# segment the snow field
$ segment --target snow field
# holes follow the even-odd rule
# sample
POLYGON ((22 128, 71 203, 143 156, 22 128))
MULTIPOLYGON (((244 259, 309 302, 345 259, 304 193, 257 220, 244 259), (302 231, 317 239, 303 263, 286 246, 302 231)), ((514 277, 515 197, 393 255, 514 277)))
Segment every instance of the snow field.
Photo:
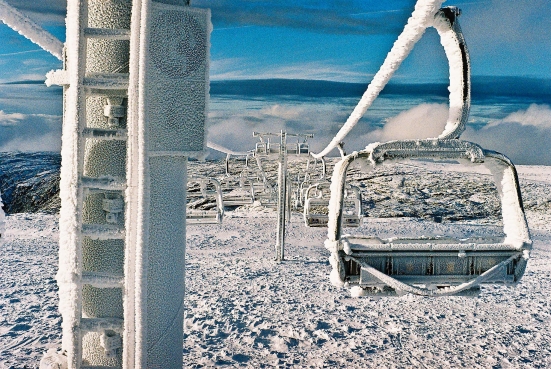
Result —
MULTIPOLYGON (((255 206, 228 211, 222 225, 189 226, 187 230, 186 288, 183 355, 186 368, 221 366, 259 368, 266 367, 409 368, 546 368, 551 366, 551 355, 549 326, 551 322, 551 209, 547 200, 551 184, 551 167, 519 167, 526 212, 535 246, 524 277, 516 287, 483 286, 479 298, 456 297, 430 298, 407 296, 396 298, 351 297, 349 291, 333 287, 329 280, 329 252, 322 246, 328 230, 303 227, 301 216, 294 214, 286 239, 287 260, 279 264, 274 261, 276 218, 274 210, 259 211, 255 206)), ((6 217, 7 240, 0 254, 3 276, 0 281, 0 368, 35 367, 48 347, 59 347, 61 333, 55 280, 58 246, 56 216, 37 214, 17 214, 6 217)), ((418 218, 372 218, 360 229, 385 237, 424 233, 466 235, 484 232, 502 232, 502 226, 491 216, 483 227, 469 218, 451 222, 444 216, 440 223, 418 218)), ((392 181, 403 185, 392 187, 401 194, 388 193, 387 208, 404 205, 397 200, 418 193, 407 188, 428 186, 427 169, 410 167, 402 172, 403 180, 392 181)), ((468 189, 475 168, 467 167, 450 177, 454 191, 462 182, 468 189)), ((487 186, 476 185, 480 197, 491 198, 487 186)), ((431 171, 445 170, 446 165, 429 163, 431 171)), ((438 194, 445 187, 444 183, 426 189, 438 194)), ((202 166, 202 171, 214 171, 214 167, 202 166)), ((192 173, 200 166, 190 165, 192 173)), ((450 201, 445 196, 439 202, 450 201)), ((462 209, 456 204, 451 209, 462 209)))

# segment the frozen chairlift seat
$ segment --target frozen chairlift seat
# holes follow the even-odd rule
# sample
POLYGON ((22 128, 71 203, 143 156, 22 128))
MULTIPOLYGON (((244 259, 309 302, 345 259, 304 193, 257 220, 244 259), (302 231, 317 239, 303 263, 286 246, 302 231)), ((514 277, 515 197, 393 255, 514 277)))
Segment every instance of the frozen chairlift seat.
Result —
MULTIPOLYGON (((270 137, 278 134, 253 132, 253 137, 259 137, 261 141, 256 143, 254 154, 255 156, 260 158, 277 159, 281 151, 281 142, 271 142, 270 137)), ((311 134, 295 134, 287 133, 286 137, 297 137, 297 142, 286 142, 285 147, 288 159, 297 158, 302 158, 310 155, 309 143, 305 140, 314 136, 311 134), (302 138, 302 143, 300 140, 302 138)))
POLYGON ((186 224, 190 225, 197 224, 218 224, 222 223, 224 211, 224 205, 222 197, 222 192, 220 183, 216 180, 217 179, 199 176, 190 176, 188 180, 188 202, 186 212, 186 224), (215 199, 215 204, 204 210, 194 208, 194 206, 200 206, 209 202, 209 199, 215 199))
MULTIPOLYGON (((309 227, 327 227, 329 220, 329 213, 328 209, 330 201, 330 182, 324 182, 312 185, 307 189, 303 214, 305 225, 309 227)), ((361 194, 359 188, 352 185, 346 184, 344 188, 344 193, 342 211, 342 227, 360 227, 362 216, 361 207, 361 194)))
POLYGON ((243 173, 238 176, 228 176, 220 181, 222 188, 222 197, 224 206, 240 206, 253 204, 255 199, 253 186, 251 180, 243 173))
POLYGON ((360 286, 365 293, 408 293, 430 296, 464 294, 474 291, 483 283, 497 283, 512 284, 518 282, 524 273, 531 248, 531 240, 524 213, 516 170, 510 160, 500 153, 484 149, 468 141, 428 139, 427 140, 395 141, 372 144, 364 150, 347 155, 336 165, 332 179, 328 234, 325 245, 332 253, 330 261, 332 265, 331 281, 336 285, 360 286), (389 161, 402 161, 410 158, 433 158, 452 159, 464 163, 484 165, 492 172, 500 196, 505 237, 498 237, 463 239, 429 237, 381 239, 374 235, 342 235, 344 223, 343 204, 346 191, 346 175, 351 162, 362 161, 373 167, 389 161))
POLYGON ((310 186, 326 179, 327 165, 324 157, 319 158, 319 159, 311 158, 308 160, 306 168, 302 182, 298 185, 296 196, 296 202, 295 207, 304 206, 305 202, 306 194, 310 186), (311 166, 311 160, 313 159, 313 164, 311 166), (318 168, 318 162, 321 165, 318 168))

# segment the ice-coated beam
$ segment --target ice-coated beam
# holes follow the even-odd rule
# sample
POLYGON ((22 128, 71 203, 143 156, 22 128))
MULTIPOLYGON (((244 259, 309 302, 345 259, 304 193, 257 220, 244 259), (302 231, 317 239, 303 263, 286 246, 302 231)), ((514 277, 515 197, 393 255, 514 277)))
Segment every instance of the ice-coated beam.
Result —
POLYGON ((53 55, 61 61, 62 57, 64 44, 59 40, 38 25, 25 15, 2 0, 0 0, 0 20, 13 29, 39 46, 53 55))
POLYGON ((130 52, 128 104, 128 147, 126 209, 127 252, 125 262, 126 287, 125 304, 125 339, 124 368, 144 369, 149 368, 182 369, 185 245, 187 158, 204 151, 206 108, 208 100, 208 67, 211 25, 209 10, 191 8, 180 2, 133 0, 130 52))
POLYGON ((252 155, 252 153, 250 152, 242 152, 234 151, 211 141, 207 141, 207 147, 214 150, 230 155, 239 156, 245 156, 252 155))
POLYGON ((434 21, 433 27, 437 30, 449 64, 449 114, 447 122, 443 132, 437 137, 440 139, 452 139, 459 138, 461 134, 465 129, 469 114, 470 108, 470 60, 468 50, 457 18, 460 14, 460 10, 455 7, 447 7, 440 10, 434 21))

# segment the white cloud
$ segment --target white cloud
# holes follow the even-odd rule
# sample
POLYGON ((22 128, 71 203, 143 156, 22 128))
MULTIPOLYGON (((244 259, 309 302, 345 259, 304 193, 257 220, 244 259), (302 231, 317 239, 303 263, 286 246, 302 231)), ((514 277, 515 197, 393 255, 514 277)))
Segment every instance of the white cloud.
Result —
POLYGON ((513 113, 502 119, 494 121, 483 128, 478 130, 469 127, 461 138, 480 144, 483 148, 498 151, 509 157, 515 164, 551 165, 551 156, 549 148, 551 140, 551 108, 547 105, 540 105, 532 104, 525 110, 521 110, 513 113))
POLYGON ((61 139, 59 133, 49 133, 36 137, 20 137, 12 140, 3 145, 0 146, 0 152, 8 152, 13 151, 30 152, 51 151, 60 152, 61 148, 61 139))
POLYGON ((251 136, 253 131, 278 133, 281 129, 294 133, 315 133, 312 150, 321 150, 323 145, 334 135, 336 127, 345 120, 347 112, 343 108, 332 103, 325 103, 321 101, 316 103, 304 103, 300 101, 279 102, 275 103, 268 101, 240 100, 234 99, 229 108, 225 103, 221 109, 212 110, 209 114, 209 131, 208 140, 236 151, 245 151, 253 149, 258 139, 251 136))
POLYGON ((24 116, 26 115, 19 113, 6 113, 2 110, 0 110, 0 126, 13 126, 17 124, 26 117, 24 116))
POLYGON ((347 82, 368 82, 372 76, 366 73, 358 72, 358 64, 343 65, 336 61, 329 60, 308 62, 275 66, 267 65, 261 65, 256 62, 243 58, 229 58, 227 59, 215 60, 211 62, 211 80, 259 79, 297 79, 320 80, 347 82))
POLYGON ((380 131, 382 141, 412 139, 419 139, 436 137, 443 132, 448 116, 448 106, 445 104, 436 104, 422 104, 403 112, 394 117, 388 119, 384 127, 380 131))
POLYGON ((545 105, 531 104, 527 110, 522 110, 512 113, 506 117, 502 119, 490 122, 487 127, 491 127, 506 123, 517 123, 526 126, 532 126, 544 128, 551 128, 551 109, 549 105, 545 105))
POLYGON ((13 113, 11 114, 0 111, 0 151, 59 151, 61 146, 61 116, 39 115, 27 115, 19 113, 13 113))
MULTIPOLYGON (((310 145, 314 152, 319 152, 331 139, 350 113, 349 109, 342 105, 343 100, 333 99, 323 102, 299 101, 277 102, 250 100, 234 100, 229 110, 227 105, 217 105, 219 108, 209 114, 209 140, 237 151, 252 150, 257 139, 252 137, 252 131, 269 132, 278 132, 282 129, 292 132, 306 132, 316 134, 310 145)), ((478 143, 484 148, 501 152, 510 158, 516 164, 551 165, 551 154, 549 154, 549 144, 551 140, 551 107, 547 105, 532 105, 523 110, 519 110, 478 130, 468 126, 461 139, 478 143)), ((374 129, 369 121, 363 120, 345 140, 345 151, 360 150, 371 142, 383 142, 399 139, 420 139, 438 136, 443 131, 448 115, 448 104, 431 104, 423 103, 400 113, 388 119, 383 127, 374 129)))
POLYGON ((304 108, 296 107, 284 106, 279 104, 275 104, 264 108, 259 111, 263 115, 287 120, 288 119, 296 119, 301 117, 305 115, 306 111, 304 108))

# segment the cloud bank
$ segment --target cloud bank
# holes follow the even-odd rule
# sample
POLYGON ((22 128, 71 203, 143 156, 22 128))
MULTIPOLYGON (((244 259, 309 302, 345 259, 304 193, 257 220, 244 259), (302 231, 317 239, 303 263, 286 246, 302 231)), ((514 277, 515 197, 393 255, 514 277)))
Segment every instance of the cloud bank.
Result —
MULTIPOLYGON (((295 133, 303 132, 316 134, 311 141, 311 149, 318 153, 333 137, 350 112, 350 107, 341 99, 331 99, 324 103, 298 100, 283 102, 279 101, 231 100, 235 105, 226 110, 232 103, 227 101, 209 114, 209 140, 220 144, 237 151, 252 150, 257 139, 252 137, 252 131, 267 132, 278 132, 283 129, 295 133)), ((544 104, 532 104, 525 109, 517 110, 501 119, 493 119, 482 128, 475 128, 479 117, 471 115, 471 121, 461 138, 479 144, 484 148, 501 152, 507 156, 516 164, 539 165, 551 165, 551 154, 549 154, 549 144, 551 140, 551 106, 544 104)), ((385 120, 384 125, 378 127, 376 121, 364 120, 345 138, 345 151, 361 150, 370 143, 404 139, 420 139, 438 136, 443 131, 448 115, 448 104, 422 103, 407 109, 385 120)), ((384 113, 390 110, 384 105, 381 109, 384 113)), ((397 105, 404 106, 404 102, 395 100, 397 105)), ((210 158, 222 157, 214 153, 210 158)), ((385 104, 393 104, 391 99, 385 104)))
POLYGON ((60 151, 61 143, 61 117, 57 116, 39 115, 29 115, 18 113, 6 113, 0 109, 0 151, 25 151, 29 152, 44 151, 60 151))
POLYGON ((525 110, 520 110, 509 115, 502 119, 493 121, 481 129, 477 130, 470 128, 463 134, 462 138, 468 140, 478 143, 485 148, 501 152, 507 156, 516 164, 547 165, 551 165, 550 142, 551 144, 551 109, 549 105, 542 105, 532 104, 525 110))

